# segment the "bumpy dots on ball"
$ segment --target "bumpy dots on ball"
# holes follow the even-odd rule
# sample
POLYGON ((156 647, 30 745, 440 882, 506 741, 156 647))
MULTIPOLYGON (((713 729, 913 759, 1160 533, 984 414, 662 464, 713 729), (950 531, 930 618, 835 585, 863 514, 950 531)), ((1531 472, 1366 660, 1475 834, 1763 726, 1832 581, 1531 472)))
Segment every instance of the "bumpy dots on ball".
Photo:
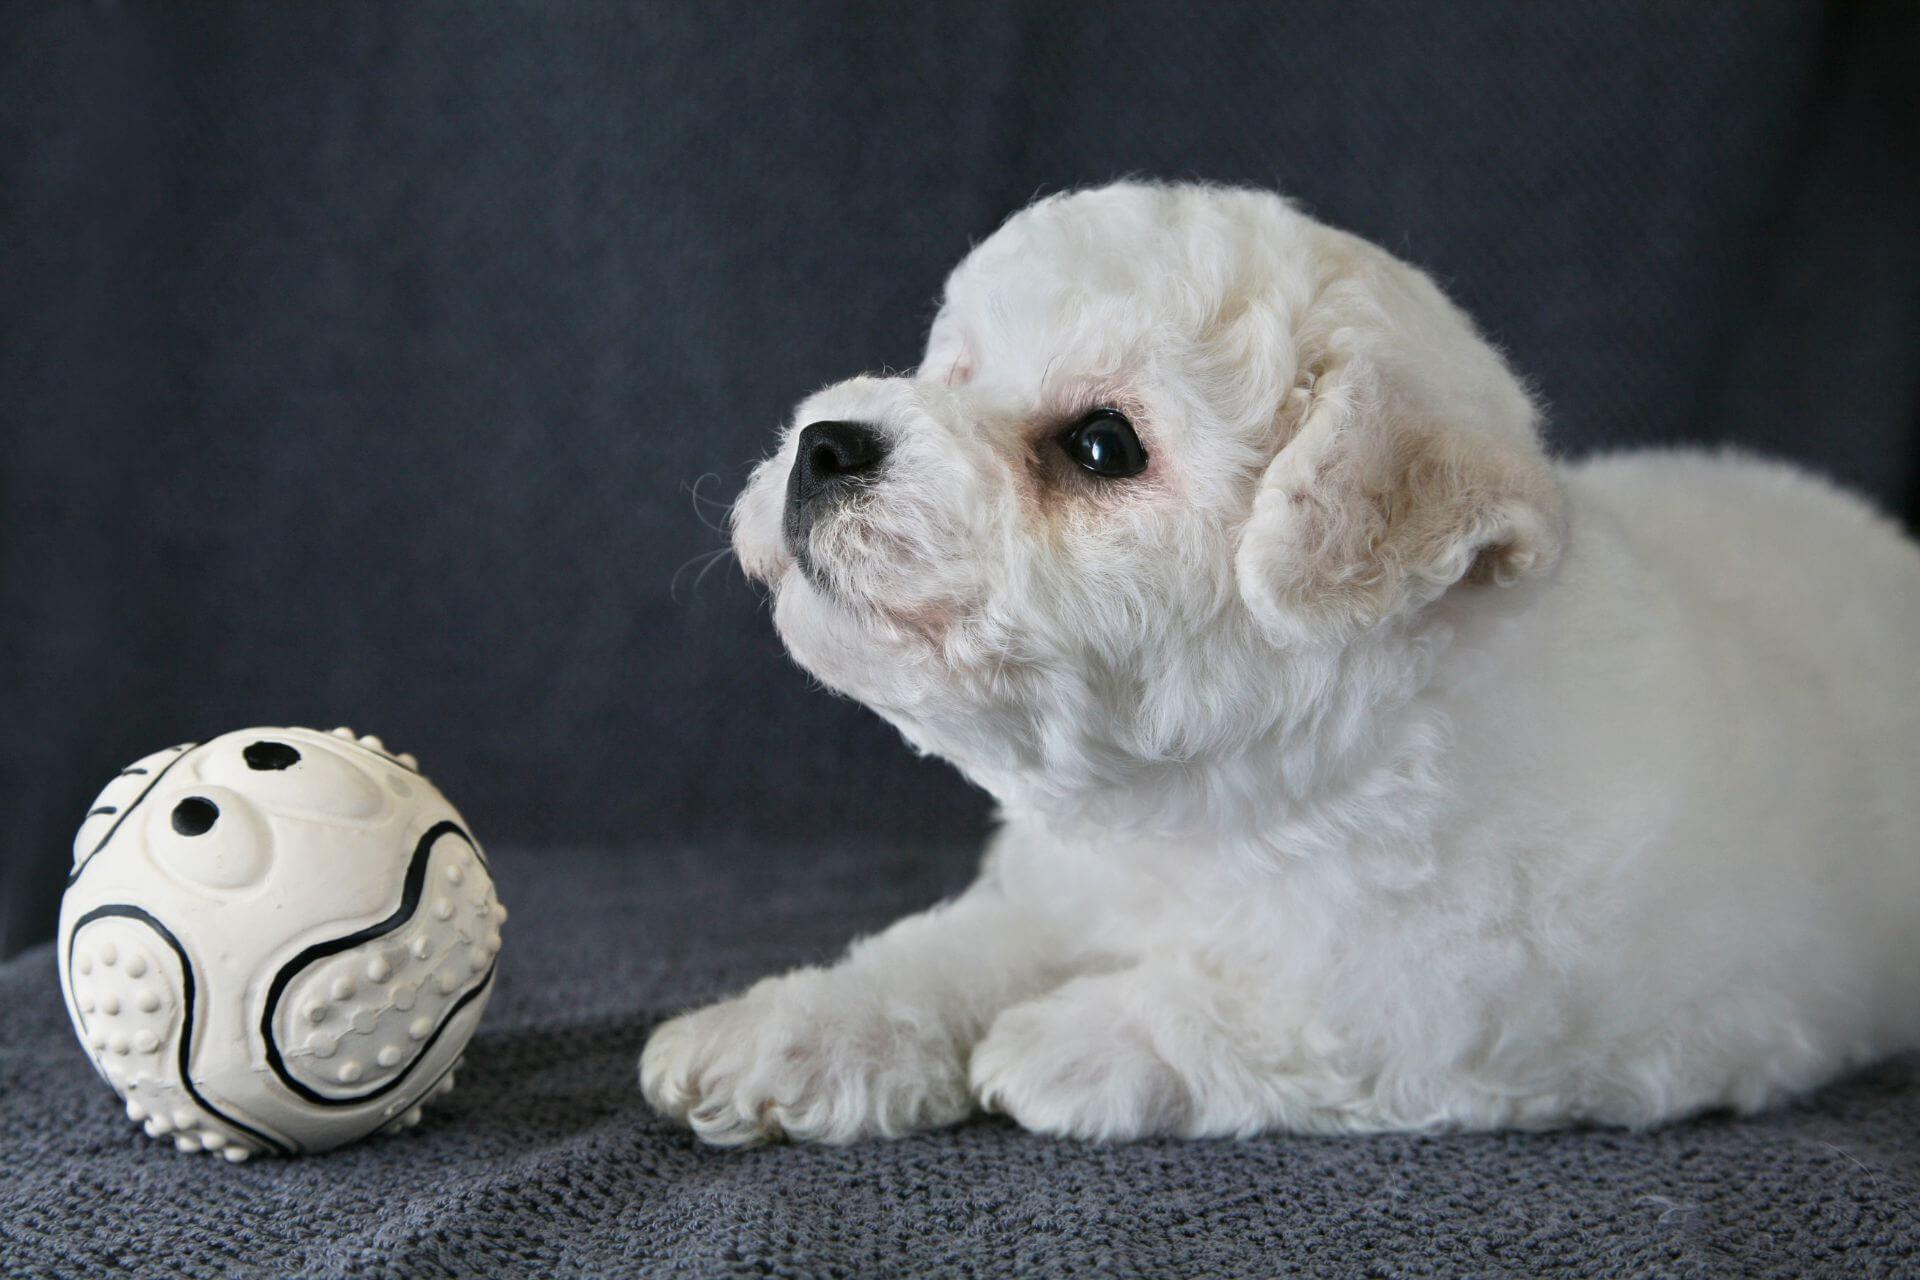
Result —
POLYGON ((345 729, 259 728, 165 749, 136 762, 107 783, 78 830, 58 934, 58 969, 74 1028, 95 1066, 149 1136, 237 1161, 255 1154, 296 1154, 329 1149, 376 1131, 412 1127, 423 1103, 445 1091, 490 995, 505 917, 484 855, 457 812, 407 755, 345 729))

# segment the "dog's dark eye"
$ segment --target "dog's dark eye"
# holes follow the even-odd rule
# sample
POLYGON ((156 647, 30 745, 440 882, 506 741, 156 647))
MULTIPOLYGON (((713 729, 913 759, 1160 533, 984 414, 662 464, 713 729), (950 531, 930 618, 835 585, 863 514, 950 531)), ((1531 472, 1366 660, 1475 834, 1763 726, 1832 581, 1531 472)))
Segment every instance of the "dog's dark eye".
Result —
POLYGON ((1061 445, 1072 460, 1085 471, 1105 479, 1127 478, 1140 474, 1147 466, 1147 455, 1127 418, 1116 410, 1103 408, 1087 414, 1060 437, 1061 445))

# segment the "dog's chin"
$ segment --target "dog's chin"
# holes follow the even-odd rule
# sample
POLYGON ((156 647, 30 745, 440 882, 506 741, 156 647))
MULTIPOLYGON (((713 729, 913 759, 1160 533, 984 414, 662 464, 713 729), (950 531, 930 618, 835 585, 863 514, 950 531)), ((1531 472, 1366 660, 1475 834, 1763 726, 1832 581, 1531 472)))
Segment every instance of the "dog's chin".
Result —
POLYGON ((795 661, 833 688, 864 700, 868 696, 860 686, 868 683, 889 658, 898 659, 889 642, 892 638, 871 607, 849 598, 815 562, 797 560, 777 586, 774 613, 775 627, 795 661))
POLYGON ((856 597, 816 562, 808 564, 796 559, 775 585, 774 623, 793 660, 831 688, 881 710, 904 710, 921 704, 951 677, 944 641, 953 621, 948 611, 924 605, 902 606, 856 597))

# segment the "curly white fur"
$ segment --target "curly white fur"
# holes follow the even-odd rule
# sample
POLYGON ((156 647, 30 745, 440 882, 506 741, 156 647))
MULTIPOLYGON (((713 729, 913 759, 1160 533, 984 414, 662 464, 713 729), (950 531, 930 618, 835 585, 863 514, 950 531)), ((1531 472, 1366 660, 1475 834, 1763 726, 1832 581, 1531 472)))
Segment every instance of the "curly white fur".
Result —
POLYGON ((1499 356, 1423 274, 1258 192, 1129 184, 1045 200, 1011 220, 955 270, 917 376, 856 378, 811 396, 736 505, 741 563, 776 594, 775 622, 796 659, 994 794, 1005 819, 976 884, 960 898, 859 943, 839 965, 788 974, 659 1028, 640 1064, 646 1096, 711 1141, 849 1140, 951 1122, 984 1105, 1037 1130, 1092 1138, 1663 1121, 1709 1107, 1755 1108, 1920 1038, 1920 554, 1858 501, 1787 467, 1724 456, 1651 452, 1558 467, 1540 449, 1535 406, 1499 356), (781 528, 798 427, 821 418, 872 422, 892 446, 881 478, 809 533, 805 573, 781 528), (1099 482, 1063 464, 1060 430, 1096 404, 1127 412, 1150 454, 1142 476, 1099 482))

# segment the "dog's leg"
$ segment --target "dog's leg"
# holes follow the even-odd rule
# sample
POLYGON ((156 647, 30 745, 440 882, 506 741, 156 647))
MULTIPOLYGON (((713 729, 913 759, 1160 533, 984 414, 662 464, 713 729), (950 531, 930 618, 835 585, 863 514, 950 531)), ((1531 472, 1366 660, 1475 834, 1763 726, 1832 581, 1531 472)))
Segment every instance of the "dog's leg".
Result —
POLYGON ((971 1088, 984 1109, 1005 1113, 1033 1131, 1097 1140, 1122 1140, 1156 1135, 1243 1136, 1267 1129, 1328 1132, 1380 1128, 1392 1121, 1378 1115, 1362 1082, 1338 1068, 1332 1044, 1316 1043, 1309 1001, 1289 996, 1266 975, 1242 984, 1193 964, 1158 958, 1121 971, 1081 977, 1002 1013, 976 1047, 970 1064, 971 1088))
POLYGON ((732 1146, 778 1138, 842 1142, 870 1136, 890 1136, 958 1121, 972 1110, 965 1065, 974 1042, 1000 1011, 1062 979, 1063 954, 1050 927, 1011 904, 989 880, 948 904, 906 919, 856 946, 834 967, 802 969, 763 981, 739 996, 676 1018, 657 1028, 641 1056, 640 1073, 644 1094, 659 1111, 689 1125, 706 1141, 732 1146))

